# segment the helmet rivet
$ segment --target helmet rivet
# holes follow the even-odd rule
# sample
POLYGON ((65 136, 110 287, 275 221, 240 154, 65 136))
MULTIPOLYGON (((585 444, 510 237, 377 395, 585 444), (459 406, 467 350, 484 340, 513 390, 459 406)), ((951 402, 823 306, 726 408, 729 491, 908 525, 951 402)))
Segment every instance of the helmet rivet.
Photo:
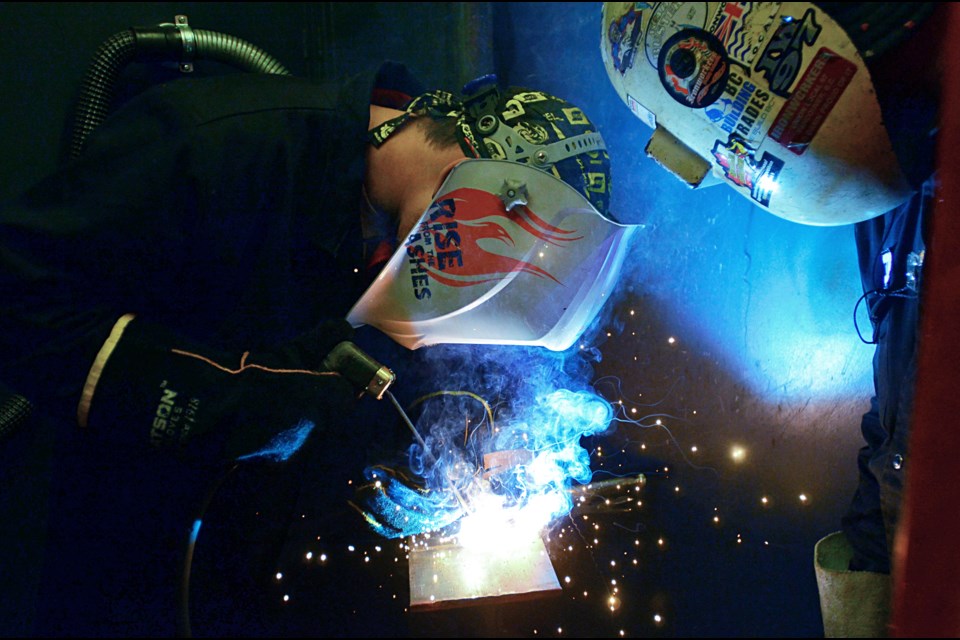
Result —
POLYGON ((495 116, 488 114, 481 117, 477 123, 477 130, 482 134, 486 135, 491 133, 497 129, 498 125, 498 121, 495 116))
POLYGON ((547 155, 545 151, 541 150, 535 153, 535 161, 539 164, 544 164, 547 159, 547 155))

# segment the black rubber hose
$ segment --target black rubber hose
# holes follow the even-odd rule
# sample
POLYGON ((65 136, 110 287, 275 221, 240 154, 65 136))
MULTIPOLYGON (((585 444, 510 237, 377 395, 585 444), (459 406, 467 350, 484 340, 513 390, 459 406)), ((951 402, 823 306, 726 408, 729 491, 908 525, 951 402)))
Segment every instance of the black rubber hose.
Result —
POLYGON ((0 384, 0 442, 13 433, 26 422, 32 412, 32 404, 24 397, 11 391, 0 384))
POLYGON ((134 31, 130 29, 115 34, 102 43, 97 50, 82 81, 70 135, 69 157, 73 159, 80 155, 90 133, 99 126, 109 113, 117 81, 121 72, 135 56, 136 52, 134 31))
POLYGON ((195 40, 193 54, 187 56, 180 29, 171 24, 148 28, 133 28, 114 34, 98 48, 82 82, 70 134, 69 159, 81 156, 89 136, 109 114, 120 74, 130 62, 170 62, 181 63, 186 60, 199 59, 211 60, 229 65, 246 72, 285 75, 292 75, 279 61, 259 47, 234 36, 206 30, 191 30, 195 40))

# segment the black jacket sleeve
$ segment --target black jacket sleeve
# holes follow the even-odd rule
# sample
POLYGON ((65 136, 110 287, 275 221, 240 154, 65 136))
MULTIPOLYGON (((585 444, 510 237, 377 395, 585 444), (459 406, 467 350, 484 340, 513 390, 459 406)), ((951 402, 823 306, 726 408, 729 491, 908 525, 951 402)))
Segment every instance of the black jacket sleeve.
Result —
POLYGON ((224 347, 256 348, 287 339, 326 318, 343 317, 355 295, 349 276, 360 259, 358 209, 370 89, 330 92, 297 78, 242 74, 214 78, 174 81, 147 91, 113 115, 91 137, 84 155, 0 210, 0 380, 39 405, 70 416, 95 355, 120 315, 134 312, 198 341, 208 341, 224 347))

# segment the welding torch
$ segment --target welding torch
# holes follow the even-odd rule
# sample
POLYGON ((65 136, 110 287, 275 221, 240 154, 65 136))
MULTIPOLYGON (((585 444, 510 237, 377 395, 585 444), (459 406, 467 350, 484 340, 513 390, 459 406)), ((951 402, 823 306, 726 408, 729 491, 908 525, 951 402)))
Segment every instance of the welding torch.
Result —
MULTIPOLYGON (((430 457, 431 466, 437 462, 427 444, 389 388, 397 380, 394 372, 371 357, 350 341, 343 341, 336 345, 323 361, 323 366, 328 370, 339 373, 363 393, 367 393, 381 401, 385 395, 390 401, 423 450, 425 455, 430 457)), ((449 488, 466 514, 470 512, 467 502, 451 480, 449 488)))

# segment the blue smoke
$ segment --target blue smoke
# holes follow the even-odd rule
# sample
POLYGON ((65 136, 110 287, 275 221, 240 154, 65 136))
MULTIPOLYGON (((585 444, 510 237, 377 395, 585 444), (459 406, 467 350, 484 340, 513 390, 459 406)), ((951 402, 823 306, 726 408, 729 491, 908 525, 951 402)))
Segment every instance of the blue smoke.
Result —
POLYGON ((411 417, 426 446, 411 444, 403 464, 373 466, 364 471, 368 484, 358 492, 358 507, 373 528, 386 537, 395 538, 430 532, 456 534, 462 517, 484 509, 484 521, 501 517, 486 515, 491 507, 512 522, 533 519, 538 528, 549 524, 552 519, 567 514, 573 506, 570 489, 573 482, 586 483, 591 480, 590 456, 580 439, 608 431, 613 419, 613 407, 586 384, 593 374, 591 363, 599 359, 597 349, 577 346, 561 354, 538 348, 488 346, 447 345, 421 350, 416 368, 421 379, 431 384, 409 403, 411 417))
POLYGON ((238 456, 237 461, 243 461, 261 459, 277 462, 282 462, 287 460, 301 448, 316 425, 311 421, 303 419, 294 426, 277 434, 260 449, 249 454, 238 456))

